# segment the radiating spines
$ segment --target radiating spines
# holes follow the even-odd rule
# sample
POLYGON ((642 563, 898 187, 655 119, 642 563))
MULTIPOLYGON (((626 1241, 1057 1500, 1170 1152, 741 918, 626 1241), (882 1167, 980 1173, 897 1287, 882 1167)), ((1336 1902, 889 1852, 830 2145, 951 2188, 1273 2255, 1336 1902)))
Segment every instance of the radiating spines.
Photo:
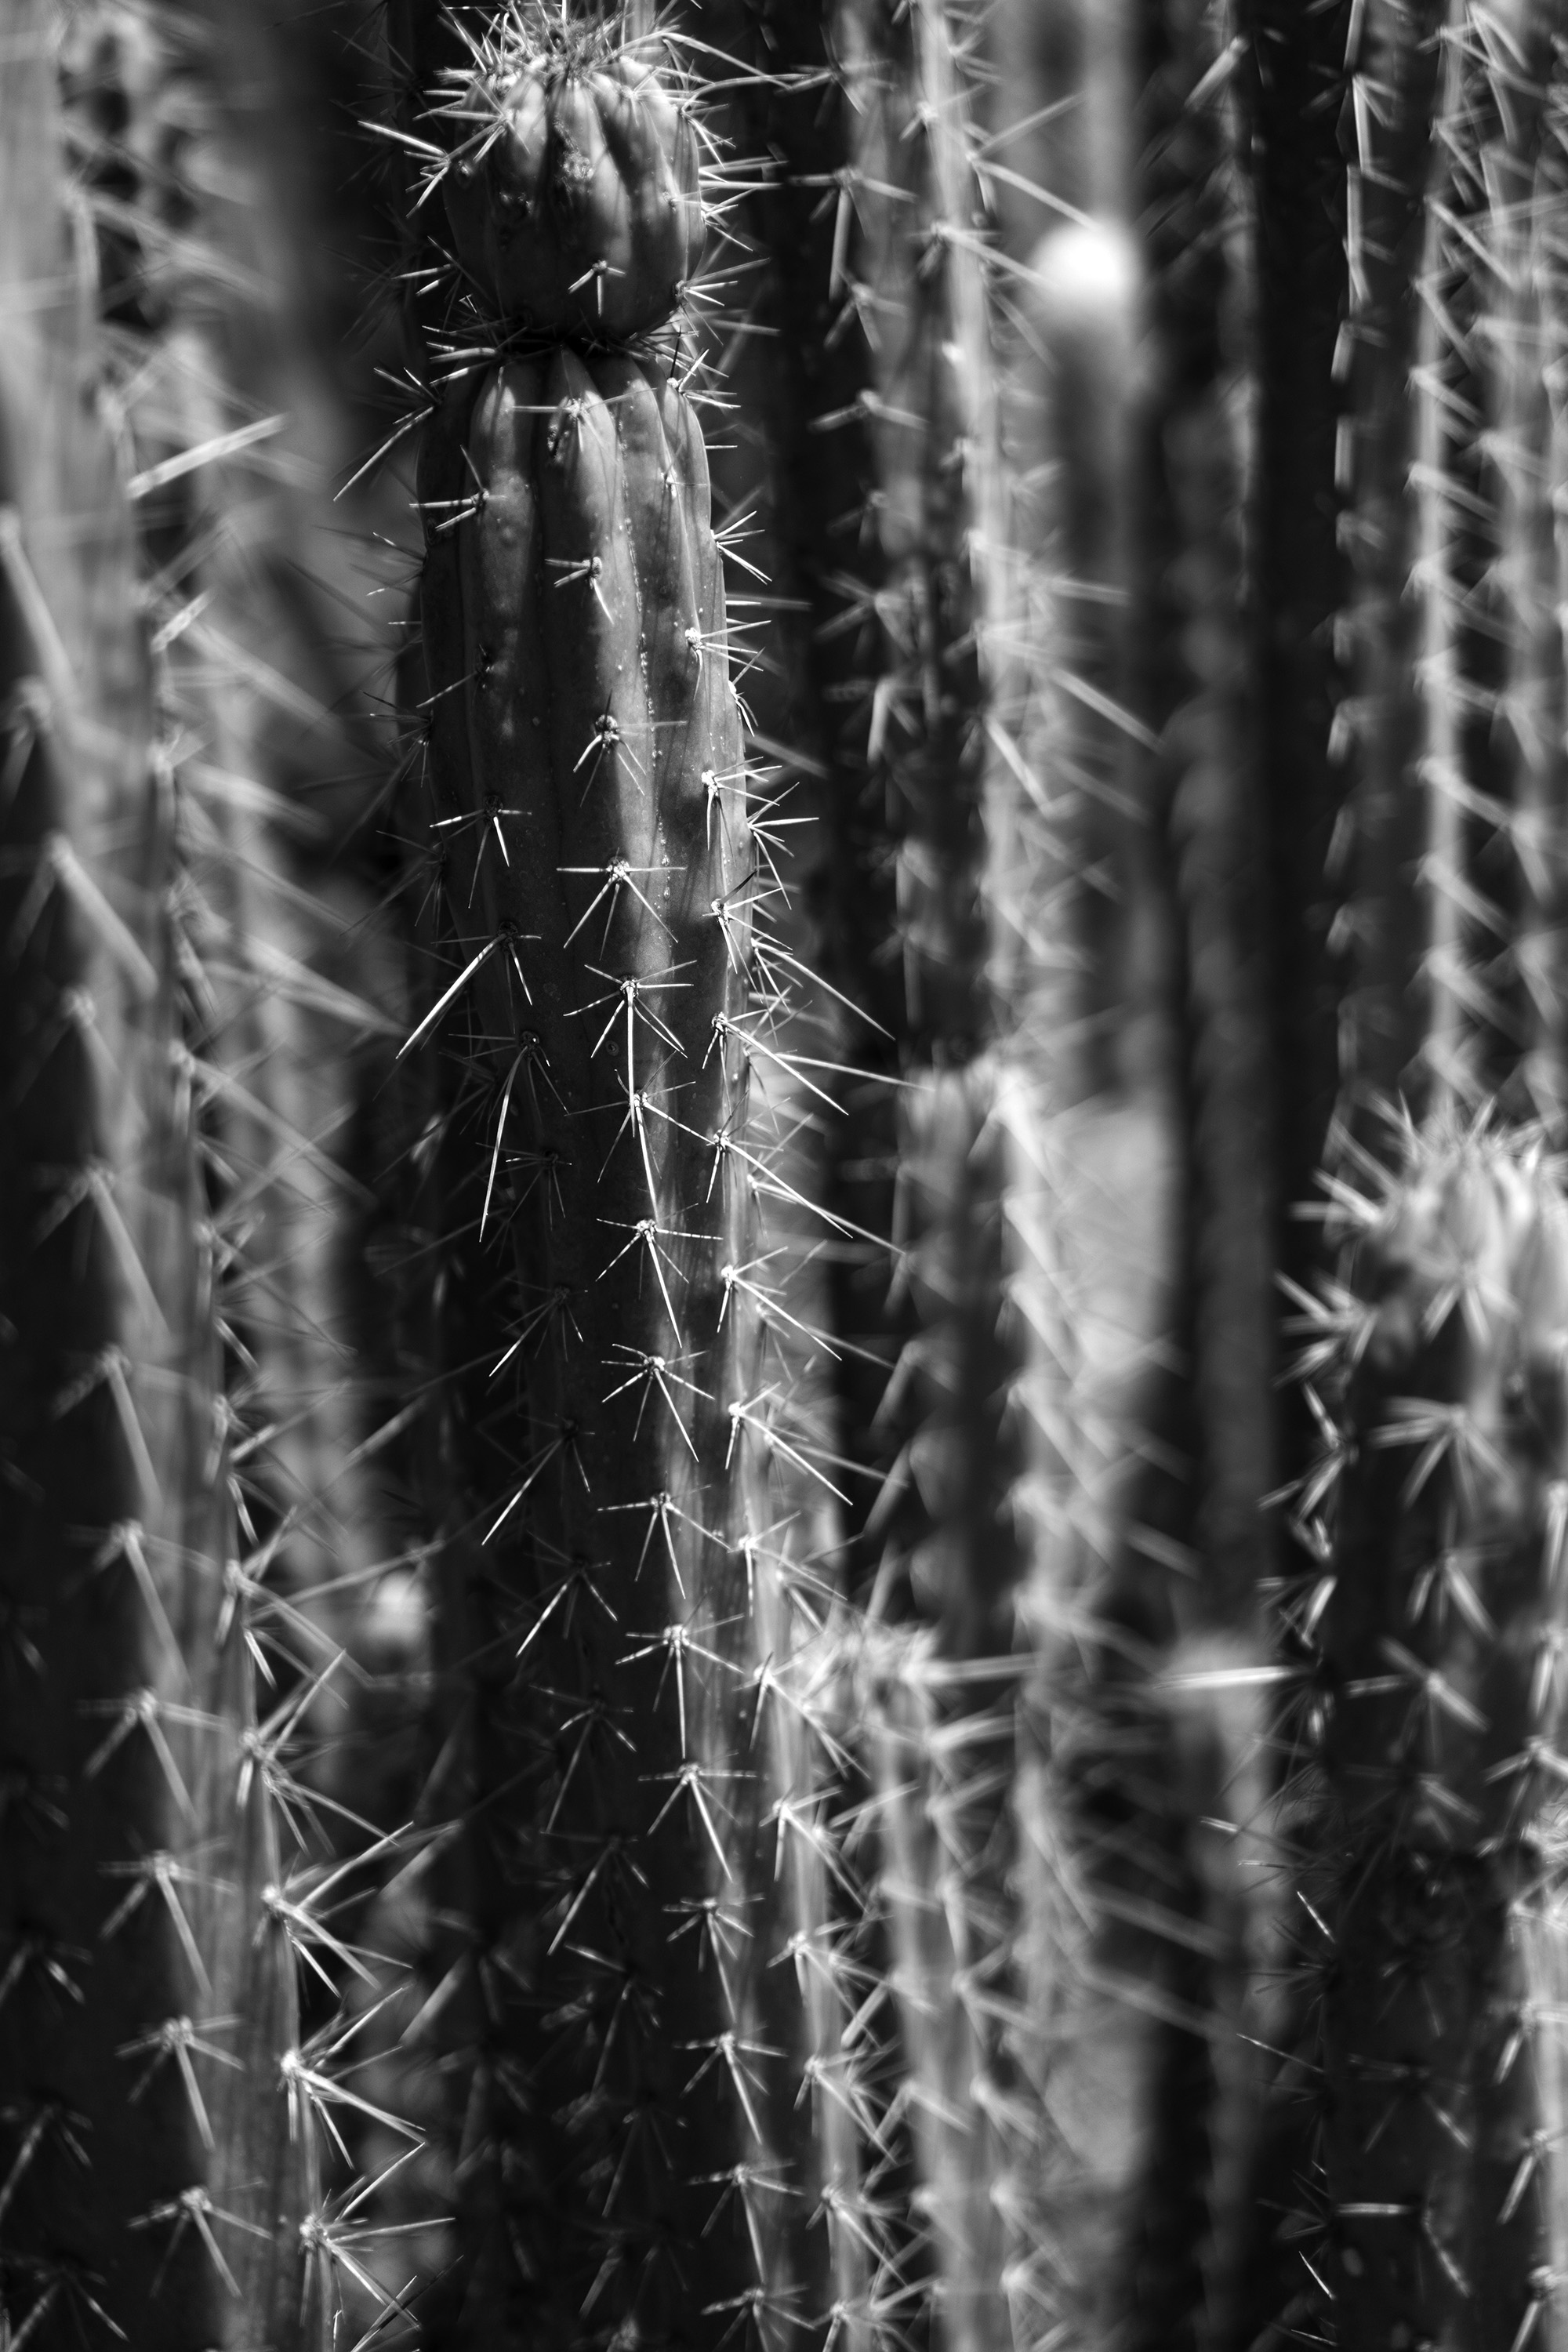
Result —
POLYGON ((443 174, 442 192, 460 262, 498 318, 547 333, 582 333, 600 341, 618 341, 662 324, 677 306, 700 261, 706 236, 697 138, 679 100, 663 85, 654 56, 607 25, 574 24, 542 7, 508 11, 477 52, 475 75, 446 110, 460 129, 443 174))
MULTIPOLYGON (((1545 1542, 1554 1435, 1553 1352, 1562 1315, 1562 1216, 1555 1173, 1542 1146, 1481 1128, 1419 1142, 1384 1197, 1358 1203, 1341 1363, 1341 1423, 1358 1449, 1337 1482, 1335 1587, 1323 1615, 1323 1637, 1339 1688, 1326 1753, 1347 1789, 1364 1782, 1368 1807, 1384 1807, 1402 1782, 1400 1836, 1464 1849, 1501 1835, 1514 1801, 1501 1763, 1521 1758, 1531 1735, 1530 1665, 1553 1600, 1549 1583, 1516 1586, 1496 1549, 1539 1522, 1545 1542), (1407 1739, 1399 1735, 1410 1697, 1390 1656, 1387 1677, 1360 1688, 1351 1651, 1390 1642, 1415 1645, 1433 1672, 1451 1643, 1455 1704, 1407 1739), (1358 1550, 1394 1511, 1400 1515, 1397 1552, 1380 1577, 1354 1571, 1358 1550), (1503 1615, 1486 1605, 1490 1577, 1502 1575, 1503 1615), (1426 1814, 1423 1791, 1434 1779, 1448 1793, 1426 1814)), ((1350 1185, 1340 1195, 1341 1216, 1350 1208, 1350 1185)))
POLYGON ((394 140, 412 228, 424 217, 423 243, 411 252, 410 284, 418 296, 483 322, 503 340, 541 346, 562 339, 584 351, 623 348, 694 323, 723 295, 702 273, 710 228, 731 212, 751 173, 725 161, 705 119, 703 83, 689 58, 704 57, 704 42, 640 11, 602 6, 563 15, 541 0, 510 0, 478 27, 460 10, 432 9, 426 23, 395 8, 390 34, 404 89, 394 140))

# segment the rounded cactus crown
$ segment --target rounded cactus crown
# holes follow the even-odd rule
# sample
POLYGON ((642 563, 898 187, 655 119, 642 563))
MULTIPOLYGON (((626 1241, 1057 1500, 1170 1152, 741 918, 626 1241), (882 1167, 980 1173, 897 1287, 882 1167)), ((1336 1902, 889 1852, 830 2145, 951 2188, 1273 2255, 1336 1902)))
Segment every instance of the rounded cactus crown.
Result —
POLYGON ((657 36, 628 36, 617 11, 574 17, 530 0, 517 0, 481 37, 465 36, 473 57, 440 110, 463 134, 439 168, 446 207, 458 261, 483 305, 500 320, 548 335, 600 345, 623 343, 662 325, 676 310, 702 256, 706 235, 697 135, 667 45, 657 36))

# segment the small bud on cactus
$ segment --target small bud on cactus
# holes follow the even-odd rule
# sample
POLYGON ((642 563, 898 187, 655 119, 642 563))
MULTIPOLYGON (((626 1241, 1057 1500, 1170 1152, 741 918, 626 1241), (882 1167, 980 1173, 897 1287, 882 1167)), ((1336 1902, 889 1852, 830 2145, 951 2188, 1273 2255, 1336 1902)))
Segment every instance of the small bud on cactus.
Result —
POLYGON ((701 258, 706 231, 697 139, 690 121, 653 60, 657 46, 627 41, 618 23, 574 22, 531 0, 520 0, 474 47, 476 66, 445 111, 468 134, 442 167, 443 196, 459 258, 485 305, 500 318, 548 335, 617 343, 659 326, 670 316, 701 258))

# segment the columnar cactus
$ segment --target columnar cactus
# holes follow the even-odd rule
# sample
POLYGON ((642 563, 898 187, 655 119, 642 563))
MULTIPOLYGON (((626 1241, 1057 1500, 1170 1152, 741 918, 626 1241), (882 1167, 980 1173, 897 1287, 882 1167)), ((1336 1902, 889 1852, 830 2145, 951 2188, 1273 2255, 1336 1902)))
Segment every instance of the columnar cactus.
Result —
POLYGON ((281 1752, 257 1726, 247 1608, 226 1454, 216 1279, 185 1046, 182 944, 174 918, 175 719, 138 604, 138 545, 104 388, 91 283, 71 245, 44 8, 20 9, 0 71, 5 163, 0 204, 7 301, 27 323, 11 341, 5 376, 6 729, 5 876, 10 950, 5 1177, 11 1230, 36 1237, 7 1269, 5 1637, 8 1687, 0 2071, 5 2088, 0 2301, 18 2337, 52 2341, 100 2325, 139 2345, 313 2341, 326 2308, 316 2273, 312 2065, 300 2051, 294 1949, 329 1932, 280 1868, 274 1791, 287 1780, 281 1752))
POLYGON ((1353 690, 1337 714, 1343 751, 1353 760, 1353 847, 1348 895, 1353 910, 1356 976, 1348 998, 1342 1060, 1363 1101, 1390 1098, 1418 1064, 1426 1009, 1414 982, 1422 962, 1421 909, 1409 880, 1426 847, 1426 799, 1413 784, 1422 749, 1421 613, 1406 592, 1420 556, 1418 505, 1408 495, 1417 412, 1408 389, 1421 357, 1422 311, 1414 296, 1425 257, 1429 225, 1424 202, 1436 120, 1445 0, 1417 5, 1374 5, 1356 19, 1352 74, 1356 150, 1349 177, 1347 361, 1350 371, 1342 465, 1349 469, 1351 593, 1347 623, 1353 690))
POLYGON ((1314 1860, 1303 1887, 1320 1932, 1324 2276, 1345 2347, 1428 2340, 1486 2346, 1532 2341, 1555 2294, 1550 2073, 1555 2017, 1545 1921, 1554 1880, 1548 1817, 1559 1771, 1564 1328, 1568 1313, 1568 1216, 1557 1171, 1542 1150, 1482 1124, 1406 1138, 1403 1166, 1363 1189, 1336 1188, 1341 1272, 1312 1310, 1307 1366, 1329 1438, 1304 1525, 1319 1563, 1295 1581, 1289 1614, 1318 1663, 1302 1707, 1315 1758, 1314 1860))
MULTIPOLYGON (((1535 1765, 1553 1750, 1555 1412, 1550 1332, 1560 1311, 1561 1185, 1539 1145, 1505 1130, 1500 1110, 1556 1112, 1562 1011, 1548 912, 1561 888, 1553 737, 1563 656, 1544 614, 1554 578, 1549 373, 1556 165, 1546 133, 1560 58, 1550 9, 1458 6, 1352 11, 1346 58, 1348 298, 1332 364, 1342 409, 1335 464, 1348 584, 1336 634, 1348 688, 1330 730, 1303 739, 1347 772, 1318 804, 1331 831, 1327 885, 1347 899, 1331 938, 1341 961, 1340 1118, 1329 1138, 1331 1217, 1344 1247, 1338 1279, 1318 1284, 1305 1390, 1321 1428, 1321 1457, 1297 1487, 1307 1563, 1287 1589, 1287 1652, 1310 1675, 1302 1713, 1316 1767, 1300 1822, 1321 2031, 1307 2059, 1321 2094, 1323 2263, 1313 2254, 1305 2295, 1331 2286, 1341 2342, 1527 2342, 1550 2332, 1554 2259, 1541 2177, 1552 2126, 1534 2111, 1553 2060, 1542 1989, 1523 1982, 1556 1943, 1535 1765), (1391 1097, 1426 1118, 1420 1130, 1388 1119, 1391 1097), (1461 1128, 1452 1105, 1485 1108, 1461 1128)), ((1290 397, 1270 382, 1265 405, 1277 423, 1309 396, 1321 425, 1335 397, 1322 372, 1290 397)), ((1293 502, 1281 495, 1263 525, 1271 578, 1293 502)), ((1299 266, 1311 240, 1300 216, 1289 227, 1299 266)), ((1318 56, 1325 110, 1331 63, 1318 56)))
POLYGON ((1561 644, 1549 614, 1555 573, 1552 519, 1540 490, 1549 476, 1549 399, 1543 335, 1542 228, 1552 207, 1550 175, 1542 178, 1554 19, 1549 7, 1476 8, 1448 48, 1439 127, 1440 172, 1428 195, 1429 247, 1422 290, 1432 346, 1422 446, 1427 755, 1424 769, 1433 803, 1426 878, 1434 896, 1428 1061, 1435 1085, 1468 1102, 1502 1089, 1511 1109, 1552 1108, 1559 1087, 1542 1025, 1553 1023, 1553 978, 1538 968, 1552 865, 1552 698, 1561 644))
MULTIPOLYGON (((1008 520, 1005 499, 991 496, 999 461, 986 301, 971 241, 980 196, 970 163, 969 95, 943 7, 846 12, 840 36, 860 134, 848 194, 859 233, 846 239, 842 268, 850 287, 876 287, 880 309, 860 312, 872 359, 871 420, 878 470, 866 488, 865 528, 876 538, 865 591, 867 760, 884 813, 900 986, 887 1011, 898 1046, 891 1284, 880 1337, 893 1361, 872 1434, 888 1466, 863 1536, 869 1614, 863 1664, 888 1966, 897 1999, 900 2050, 882 2098, 906 2066, 912 2084, 911 2154, 929 2227, 933 2311, 949 2341, 974 2347, 1010 2340, 1006 2276, 1021 2219, 993 2196, 1023 2117, 1003 2128, 1015 2068, 996 2018, 1009 1985, 1007 1762, 1013 1741, 1012 1603, 1025 1553, 1013 1493, 1026 1457, 1014 1390, 1022 1357, 1008 1305, 1010 1150, 986 892, 986 782, 997 760, 984 723, 1002 710, 994 691, 1008 520)), ((882 2230, 884 2258, 895 2272, 907 2263, 896 2228, 882 2230)))
POLYGON ((519 2248, 531 2273, 510 2286, 574 2313, 601 2270, 608 2308, 669 2317, 681 2290, 650 2256, 653 2239, 700 2235, 689 2180, 722 2140, 712 2118, 745 2087, 721 2050, 725 1927, 706 1912, 710 1872, 724 1882, 731 1764, 709 1747, 728 1664, 726 1620, 744 1594, 744 1515, 730 1468, 765 1403, 748 1392, 755 1328, 744 1139, 750 874, 742 752, 700 427, 659 362, 559 352, 460 382, 431 436, 420 488, 432 541, 422 593, 432 708, 431 763, 473 1068, 489 1096, 485 1219, 507 1234, 519 1270, 511 1360, 496 1372, 490 1513, 479 1833, 492 1856, 479 1934, 489 2051, 488 2138, 497 2154, 494 2261, 519 2248), (687 1936, 671 1938, 664 1907, 682 1883, 693 1906, 687 1936), (546 2023, 563 2005, 579 2008, 574 2030, 546 2023), (521 1778, 522 1822, 500 1793, 521 1778), (682 2078, 703 2074, 682 2117, 682 2078))
MULTIPOLYGON (((449 1568, 447 1615, 474 1643, 473 1964, 480 2070, 468 2140, 467 2328, 528 2324, 560 2344, 627 2326, 718 2336, 749 2312, 770 2335, 792 2309, 816 2256, 799 2244, 816 2204, 781 2168, 780 2139, 801 2140, 767 2032, 796 1915, 770 1893, 763 1824, 780 1849, 817 1836, 811 1769, 778 1726, 786 1702, 808 1726, 816 1705, 787 1670, 800 1604, 766 1467, 783 1436, 768 1342, 774 1288, 758 1213, 773 1180, 749 1099, 790 1062, 773 1037, 777 1006, 752 971, 754 911, 771 890, 764 844, 754 838, 702 435, 668 337, 613 349, 617 321, 661 320, 679 288, 633 243, 620 291, 552 317, 504 315, 487 331, 509 347, 497 365, 447 370, 421 468, 428 782, 452 971, 426 1017, 461 1077, 450 1117, 479 1127, 460 1281, 486 1284, 502 1306, 493 1362, 468 1382, 465 1474, 480 1538, 449 1568), (541 345, 541 325, 581 341, 541 345)), ((504 89, 628 73, 607 27, 556 29, 520 9, 500 23, 483 72, 504 89)))

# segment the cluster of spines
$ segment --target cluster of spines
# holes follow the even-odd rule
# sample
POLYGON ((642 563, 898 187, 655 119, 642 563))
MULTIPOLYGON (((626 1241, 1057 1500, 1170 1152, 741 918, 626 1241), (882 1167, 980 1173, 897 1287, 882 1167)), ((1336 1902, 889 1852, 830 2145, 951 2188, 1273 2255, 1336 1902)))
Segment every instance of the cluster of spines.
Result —
MULTIPOLYGON (((418 241, 399 276, 416 341, 431 332, 437 367, 548 350, 555 339, 550 330, 491 317, 458 263, 440 213, 440 191, 449 173, 479 161, 505 127, 499 100, 521 55, 542 61, 543 78, 574 76, 604 58, 628 57, 656 77, 698 142, 703 216, 714 236, 698 275, 680 286, 672 319, 637 338, 637 348, 655 351, 709 345, 713 335, 746 332, 746 312, 734 313, 734 294, 755 264, 731 233, 731 219, 760 168, 724 154, 710 128, 696 65, 710 45, 680 29, 674 12, 623 7, 618 0, 583 13, 559 12, 540 0, 511 0, 477 28, 457 9, 409 10, 393 0, 387 36, 402 98, 396 123, 373 126, 395 143, 404 180, 402 209, 418 241)), ((597 347, 616 348, 608 336, 597 347)))

